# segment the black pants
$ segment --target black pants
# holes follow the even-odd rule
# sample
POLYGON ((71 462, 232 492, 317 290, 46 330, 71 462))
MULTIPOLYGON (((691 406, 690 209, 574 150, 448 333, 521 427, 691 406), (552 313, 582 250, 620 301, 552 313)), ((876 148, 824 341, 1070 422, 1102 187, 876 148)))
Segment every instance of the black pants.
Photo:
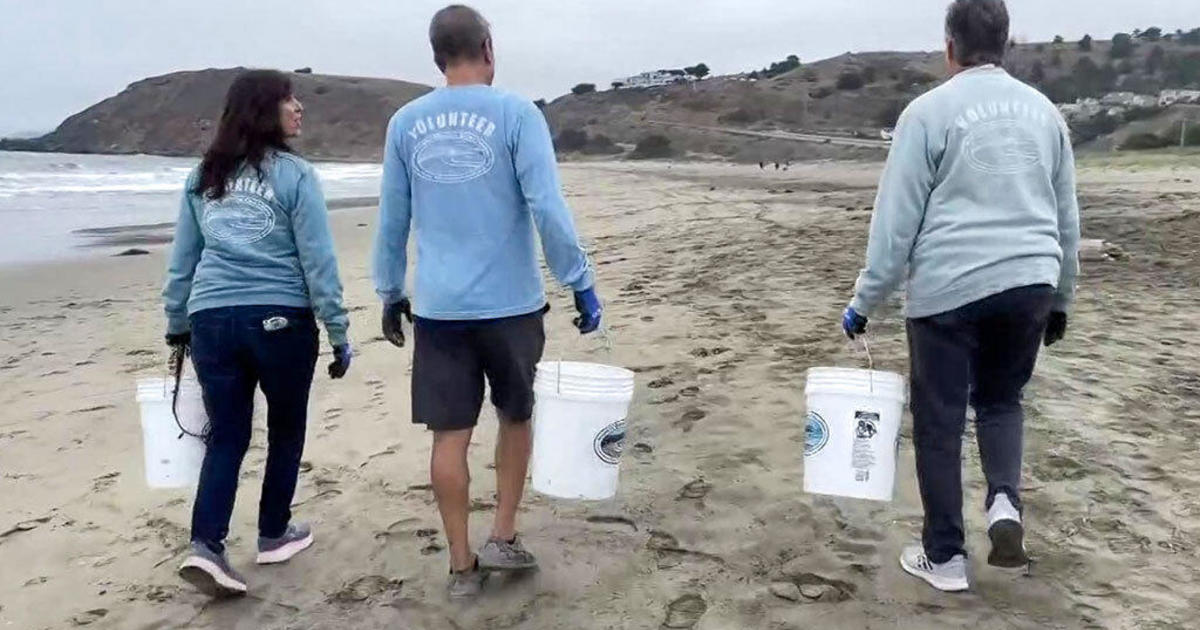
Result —
POLYGON ((1018 508, 1022 453, 1023 427, 1022 390, 1032 376, 1053 300, 1053 288, 1045 285, 1010 290, 946 313, 907 321, 911 366, 911 406, 918 478, 925 511, 923 545, 932 562, 942 563, 959 554, 966 555, 964 541, 961 450, 968 402, 976 411, 977 440, 988 489, 987 508, 999 491, 1007 494, 1018 508))
POLYGON ((192 516, 192 539, 219 553, 223 551, 234 504, 241 464, 251 438, 254 392, 260 384, 268 404, 268 453, 260 503, 258 525, 260 537, 282 536, 291 518, 290 507, 294 495, 305 439, 307 405, 318 352, 318 331, 311 309, 262 306, 240 306, 200 311, 192 316, 192 355, 211 427, 192 516))

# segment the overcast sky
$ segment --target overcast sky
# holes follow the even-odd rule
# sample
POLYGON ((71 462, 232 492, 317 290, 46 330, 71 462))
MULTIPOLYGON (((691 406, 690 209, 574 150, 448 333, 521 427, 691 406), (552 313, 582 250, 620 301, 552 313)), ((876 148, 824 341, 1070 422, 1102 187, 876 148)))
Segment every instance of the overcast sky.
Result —
MULTIPOLYGON (((0 0, 0 135, 49 130, 67 116, 116 93, 137 79, 179 70, 242 65, 286 69, 311 66, 316 72, 396 78, 436 85, 439 79, 426 43, 428 20, 446 0, 0 0)), ((493 23, 499 64, 498 84, 535 98, 553 98, 584 81, 606 86, 612 79, 649 69, 706 63, 718 74, 761 67, 795 53, 807 62, 849 51, 936 49, 941 45, 945 0, 477 0, 473 3, 493 23)), ((1058 34, 1074 40, 1086 33, 1105 40, 1116 32, 1157 25, 1168 29, 1200 27, 1200 0, 1009 0, 1014 37, 1044 41, 1058 34)))

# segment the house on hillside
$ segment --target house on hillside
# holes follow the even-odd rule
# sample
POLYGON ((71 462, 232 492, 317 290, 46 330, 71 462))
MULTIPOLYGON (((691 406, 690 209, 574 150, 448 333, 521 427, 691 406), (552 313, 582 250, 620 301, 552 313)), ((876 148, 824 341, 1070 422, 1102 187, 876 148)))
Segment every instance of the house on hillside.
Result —
POLYGON ((1177 104, 1200 104, 1200 90, 1164 90, 1160 95, 1158 104, 1162 107, 1168 107, 1177 104))
POLYGON ((1159 99, 1153 96, 1147 95, 1142 95, 1130 92, 1117 92, 1107 94, 1100 99, 1099 104, 1110 107, 1137 108, 1152 108, 1159 106, 1159 99))
POLYGON ((688 82, 697 80, 694 77, 679 69, 664 69, 644 73, 613 81, 613 89, 625 89, 657 87, 688 82))

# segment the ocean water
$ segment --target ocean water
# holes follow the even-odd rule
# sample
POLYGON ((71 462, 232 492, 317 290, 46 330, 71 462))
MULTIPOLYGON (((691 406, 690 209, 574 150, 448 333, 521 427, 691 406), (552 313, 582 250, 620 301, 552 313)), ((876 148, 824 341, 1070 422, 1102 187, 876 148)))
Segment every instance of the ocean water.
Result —
MULTIPOLYGON (((187 175, 199 160, 192 158, 174 158, 140 155, 90 155, 0 152, 0 265, 40 262, 114 253, 130 247, 143 246, 137 240, 148 232, 142 226, 157 226, 158 235, 167 234, 178 213, 179 201, 187 175)), ((328 201, 334 203, 378 196, 381 167, 377 164, 339 163, 315 163, 328 201)))

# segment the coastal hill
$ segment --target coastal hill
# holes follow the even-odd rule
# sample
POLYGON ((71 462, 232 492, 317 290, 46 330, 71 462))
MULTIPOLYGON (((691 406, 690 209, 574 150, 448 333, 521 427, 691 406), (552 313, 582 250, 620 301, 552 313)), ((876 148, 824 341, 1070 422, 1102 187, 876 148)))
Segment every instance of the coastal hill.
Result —
MULTIPOLYGON (((946 74, 942 52, 852 52, 807 64, 794 55, 758 70, 673 84, 615 88, 582 85, 549 103, 539 101, 550 123, 560 152, 635 157, 710 156, 748 162, 856 157, 877 158, 883 155, 882 130, 892 127, 910 100, 940 84, 946 74), (817 141, 763 137, 790 133, 816 134, 817 141)), ((1181 137, 1181 122, 1200 122, 1195 106, 1158 107, 1162 90, 1200 90, 1200 29, 1170 33, 1154 27, 1101 40, 1012 43, 1005 65, 1011 73, 1041 90, 1057 104, 1085 100, 1080 115, 1069 116, 1076 142, 1084 149, 1111 150, 1137 141, 1139 148, 1151 148, 1181 137), (1087 103, 1086 99, 1142 95, 1154 106, 1116 109, 1108 101, 1087 103)), ((119 94, 66 119, 54 132, 40 138, 0 140, 0 149, 92 153, 142 153, 185 156, 199 155, 213 134, 225 92, 240 68, 173 73, 136 82, 119 94)), ((308 157, 331 160, 379 160, 386 121, 398 107, 432 89, 427 86, 393 80, 296 73, 291 74, 299 97, 307 105, 304 136, 295 144, 308 157)), ((655 74, 666 81, 685 78, 687 70, 704 77, 709 67, 702 65, 655 74)))
MULTIPOLYGON (((173 156, 199 156, 214 135, 228 87, 243 68, 180 72, 149 78, 133 83, 122 92, 66 119, 55 131, 39 138, 0 141, 0 149, 87 153, 142 153, 173 156)), ((304 133, 295 144, 298 151, 311 158, 334 160, 376 160, 381 158, 385 123, 400 106, 430 91, 431 87, 395 80, 323 75, 300 72, 290 74, 297 97, 305 104, 304 133)))
MULTIPOLYGON (((940 84, 946 72, 942 52, 878 52, 843 55, 807 64, 796 58, 779 61, 761 70, 652 88, 585 90, 563 96, 546 105, 545 111, 558 137, 566 131, 583 151, 600 153, 613 144, 633 145, 651 136, 666 136, 673 153, 691 152, 747 161, 801 159, 881 154, 879 150, 761 139, 689 129, 682 125, 765 131, 803 132, 879 139, 881 130, 893 126, 904 107, 917 96, 940 84)), ((1004 64, 1011 73, 1041 90, 1055 103, 1069 103, 1123 91, 1157 97, 1165 89, 1200 89, 1200 29, 1165 34, 1160 28, 1119 35, 1108 41, 1093 40, 1013 43, 1004 64)), ((1129 123, 1153 117, 1159 112, 1145 111, 1126 119, 1101 116, 1072 122, 1077 142, 1108 149, 1120 141, 1106 141, 1106 136, 1125 138, 1129 123)), ((1161 117, 1161 126, 1145 130, 1168 135, 1177 115, 1161 117)))

